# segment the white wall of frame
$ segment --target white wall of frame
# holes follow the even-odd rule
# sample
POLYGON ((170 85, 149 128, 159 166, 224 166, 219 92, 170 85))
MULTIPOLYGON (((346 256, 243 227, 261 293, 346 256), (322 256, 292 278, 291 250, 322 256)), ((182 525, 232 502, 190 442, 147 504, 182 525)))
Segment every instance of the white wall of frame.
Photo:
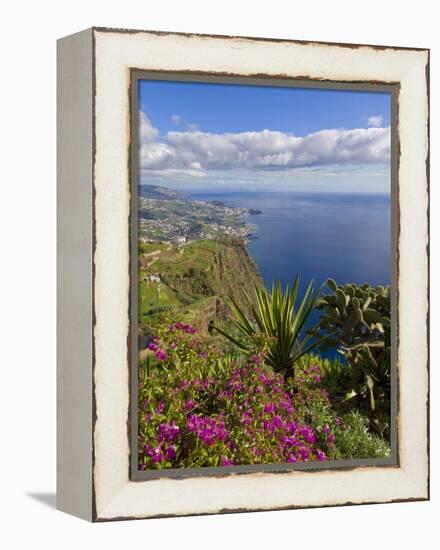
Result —
POLYGON ((98 518, 143 517, 170 514, 176 515, 214 513, 224 509, 260 509, 399 500, 427 497, 426 414, 427 386, 426 316, 427 312, 426 215, 428 203, 426 188, 427 127, 426 122, 427 109, 425 73, 428 57, 425 51, 357 48, 277 42, 151 34, 107 32, 94 30, 96 79, 96 142, 95 175, 96 202, 95 303, 96 326, 95 335, 96 364, 94 373, 97 419, 94 432, 96 509, 98 518), (128 354, 129 224, 129 117, 128 96, 130 67, 148 70, 180 71, 185 70, 249 75, 258 74, 301 76, 333 80, 400 82, 398 128, 401 152, 398 172, 400 217, 399 260, 399 345, 397 358, 399 386, 399 446, 400 468, 364 467, 353 470, 312 472, 299 471, 283 474, 260 473, 218 478, 201 477, 182 480, 159 479, 134 483, 128 479, 129 444, 126 425, 128 414, 128 354))

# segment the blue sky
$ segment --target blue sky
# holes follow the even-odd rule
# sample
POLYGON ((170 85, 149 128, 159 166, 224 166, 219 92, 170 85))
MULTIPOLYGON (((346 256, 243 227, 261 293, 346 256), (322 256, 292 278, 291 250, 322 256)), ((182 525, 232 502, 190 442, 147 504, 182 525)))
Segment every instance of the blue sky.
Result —
POLYGON ((140 118, 140 153, 141 183, 151 183, 185 189, 240 190, 255 189, 366 192, 390 192, 390 169, 389 164, 391 95, 386 93, 314 89, 157 81, 143 80, 139 84, 140 118))

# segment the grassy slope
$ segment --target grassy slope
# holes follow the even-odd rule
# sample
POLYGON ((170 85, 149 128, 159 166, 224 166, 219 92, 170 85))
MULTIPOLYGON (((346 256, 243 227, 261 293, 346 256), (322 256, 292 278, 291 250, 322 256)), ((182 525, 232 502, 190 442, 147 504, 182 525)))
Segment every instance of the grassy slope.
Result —
POLYGON ((140 243, 139 252, 139 303, 141 327, 154 324, 160 314, 166 311, 171 311, 177 316, 192 322, 205 331, 209 320, 216 318, 224 318, 226 311, 224 300, 231 295, 240 302, 243 300, 242 288, 251 291, 253 283, 261 281, 257 269, 240 240, 219 242, 211 240, 196 240, 178 247, 162 243, 140 243), (161 283, 145 280, 148 275, 157 273, 161 277, 161 283))

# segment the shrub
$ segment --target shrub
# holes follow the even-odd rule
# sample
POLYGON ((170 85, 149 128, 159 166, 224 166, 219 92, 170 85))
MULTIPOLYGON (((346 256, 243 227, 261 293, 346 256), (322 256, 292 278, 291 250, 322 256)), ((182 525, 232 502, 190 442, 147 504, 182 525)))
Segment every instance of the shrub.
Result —
POLYGON ((310 424, 317 433, 324 432, 328 434, 327 444, 331 449, 330 458, 336 459, 388 458, 390 454, 390 448, 387 442, 368 430, 369 422, 367 417, 357 410, 344 410, 343 403, 337 401, 337 409, 331 398, 331 394, 337 383, 338 378, 343 381, 349 366, 336 360, 331 361, 310 355, 303 359, 297 367, 295 375, 295 383, 297 388, 295 404, 300 414, 301 421, 310 424))
POLYGON ((341 417, 341 425, 336 431, 335 435, 337 443, 335 458, 340 459, 380 458, 390 458, 390 448, 386 441, 368 431, 368 419, 358 411, 353 410, 349 413, 341 417))
POLYGON ((140 364, 139 397, 139 469, 148 469, 281 463, 389 456, 389 447, 384 441, 368 432, 365 418, 358 412, 338 413, 331 400, 331 393, 339 378, 346 376, 347 365, 337 361, 332 361, 310 354, 301 357, 296 364, 294 375, 287 380, 265 363, 264 351, 244 357, 239 355, 223 355, 216 338, 201 336, 193 326, 178 321, 160 326, 156 337, 151 338, 148 346, 149 354, 140 364))
MULTIPOLYGON (((300 408, 312 389, 305 386, 303 393, 285 383, 284 378, 265 365, 263 353, 241 358, 228 356, 218 359, 219 352, 213 339, 202 338, 190 324, 173 323, 162 328, 149 345, 150 357, 142 362, 139 393, 139 469, 179 467, 224 466, 239 464, 278 463, 323 460, 334 455, 334 437, 330 427, 312 426, 303 420, 300 408)), ((317 391, 324 402, 328 399, 323 389, 317 391)), ((312 375, 311 385, 317 384, 312 375)))

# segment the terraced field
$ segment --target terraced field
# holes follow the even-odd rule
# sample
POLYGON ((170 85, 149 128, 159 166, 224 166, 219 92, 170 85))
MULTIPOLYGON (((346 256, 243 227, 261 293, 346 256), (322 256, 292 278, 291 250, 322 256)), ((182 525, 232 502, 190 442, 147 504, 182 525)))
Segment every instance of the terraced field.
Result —
POLYGON ((186 320, 195 323, 201 330, 205 330, 210 320, 224 316, 225 312, 224 301, 230 294, 235 295, 239 300, 241 296, 241 289, 247 287, 254 281, 259 280, 259 275, 242 242, 232 240, 223 242, 211 240, 197 240, 177 246, 166 243, 139 243, 139 323, 142 331, 149 332, 162 317, 172 315, 174 319, 186 320))

